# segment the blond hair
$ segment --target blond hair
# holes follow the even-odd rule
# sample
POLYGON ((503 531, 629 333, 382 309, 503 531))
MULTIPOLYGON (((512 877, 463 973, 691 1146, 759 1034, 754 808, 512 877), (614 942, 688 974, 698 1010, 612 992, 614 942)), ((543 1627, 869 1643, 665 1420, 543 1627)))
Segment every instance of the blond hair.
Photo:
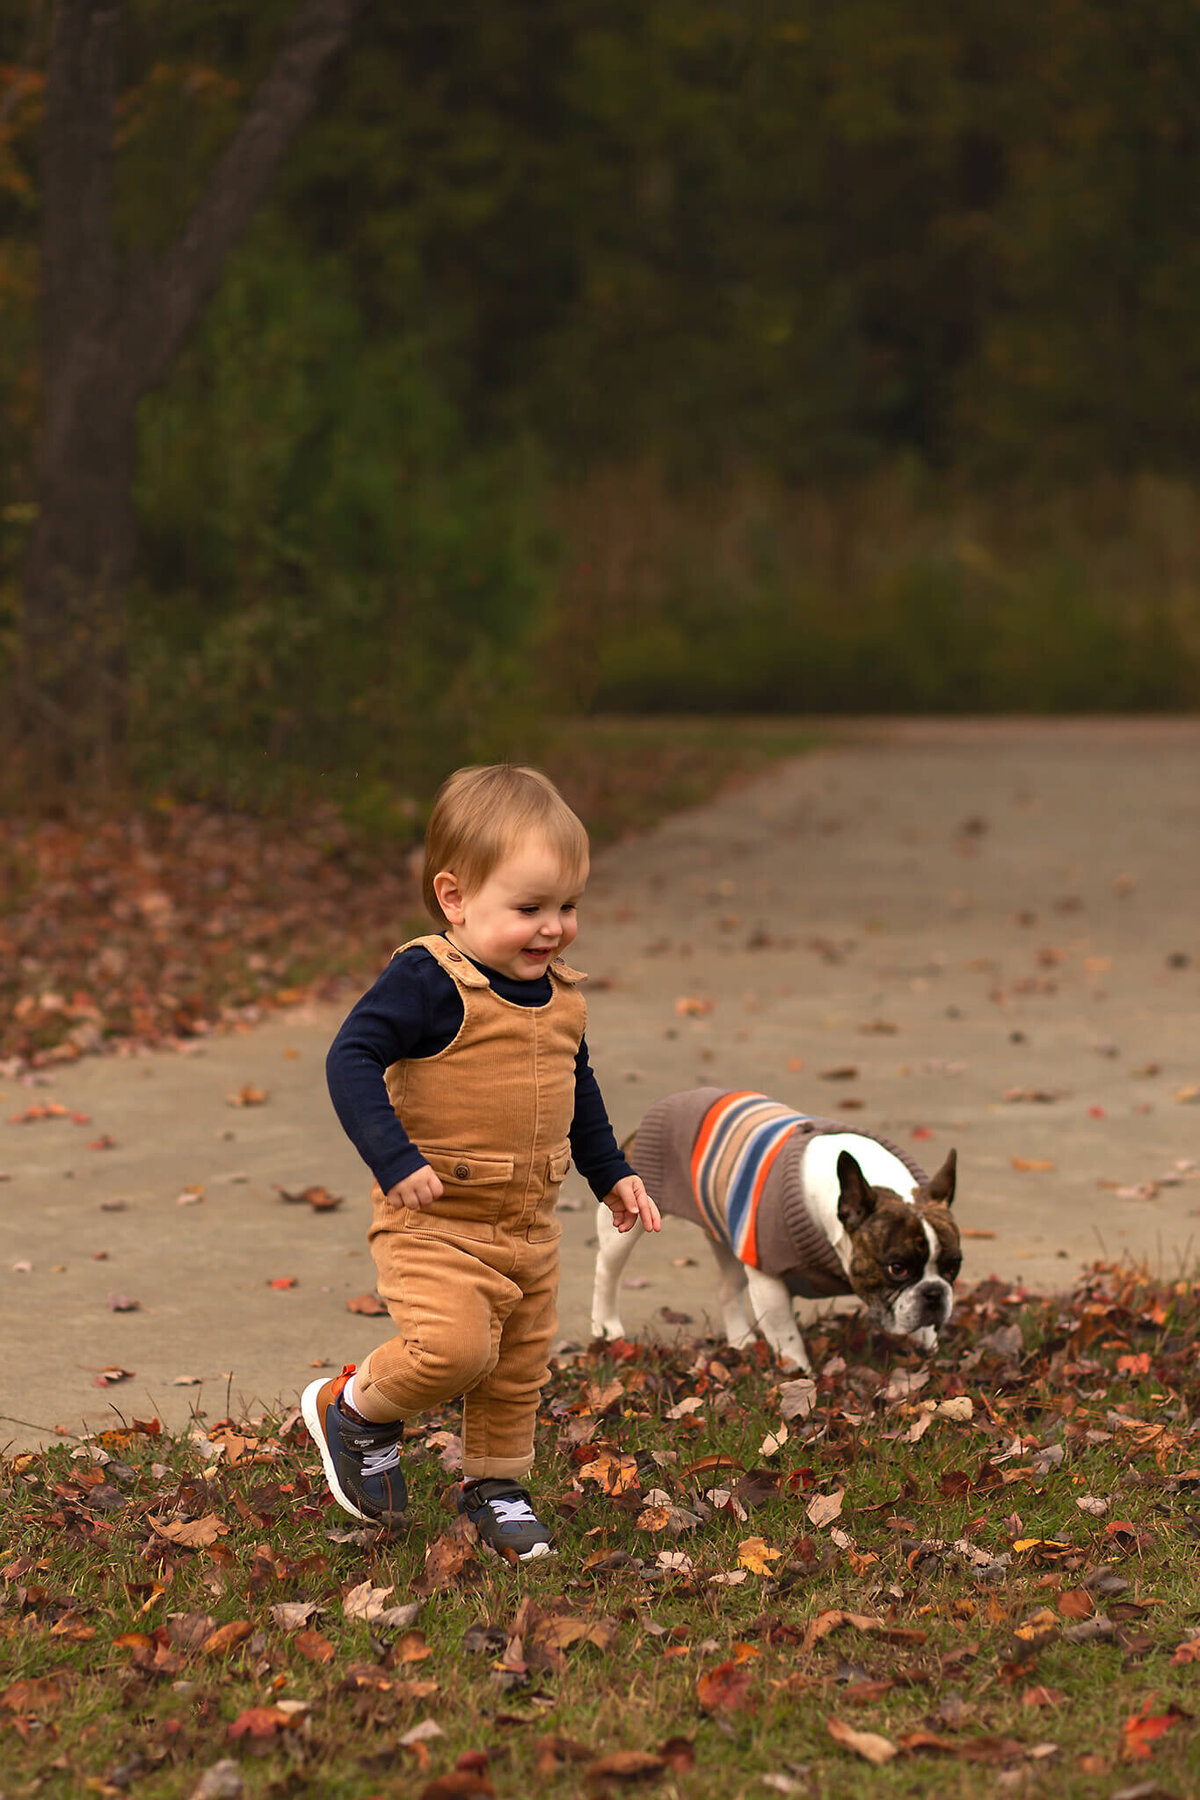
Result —
POLYGON ((454 872, 464 893, 475 892, 525 835, 539 835, 559 858, 565 878, 572 884, 585 880, 590 859, 587 831, 552 782, 537 769, 506 764, 461 768, 444 781, 436 796, 426 831, 422 897, 432 918, 444 923, 446 919, 433 888, 434 876, 446 869, 454 872))

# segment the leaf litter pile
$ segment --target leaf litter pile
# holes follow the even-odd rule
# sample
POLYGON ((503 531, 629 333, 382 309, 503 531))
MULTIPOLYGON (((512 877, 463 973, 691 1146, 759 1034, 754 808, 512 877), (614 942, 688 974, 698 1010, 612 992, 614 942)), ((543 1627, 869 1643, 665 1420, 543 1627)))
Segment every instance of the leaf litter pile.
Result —
POLYGON ((0 1566, 0 1786, 5 1794, 419 1796, 658 1793, 679 1796, 1040 1793, 1144 1800, 1195 1793, 1200 1698, 1200 1283, 1156 1283, 1129 1266, 1095 1265, 1068 1295, 1036 1298, 992 1279, 964 1292, 936 1359, 925 1364, 846 1316, 810 1330, 817 1379, 781 1376, 762 1346, 738 1353, 717 1342, 600 1345, 560 1355, 543 1400, 534 1498, 560 1534, 557 1557, 508 1567, 452 1511, 460 1449, 454 1408, 410 1426, 405 1446, 412 1523, 389 1542, 331 1504, 297 1414, 242 1420, 198 1417, 178 1440, 146 1420, 0 1463, 5 1518, 0 1566))
MULTIPOLYGON (((400 796, 396 814, 406 836, 384 838, 325 804, 283 821, 167 799, 131 812, 48 819, 0 816, 0 1060, 18 1068, 128 1047, 162 1046, 255 1021, 282 1007, 372 979, 399 941, 429 927, 412 861, 421 807, 400 796)), ((809 745, 812 737, 791 727, 751 721, 635 726, 628 721, 560 720, 535 753, 586 821, 596 847, 695 803, 809 745)))
POLYGON ((165 1046, 230 1025, 243 1024, 312 995, 324 995, 347 970, 378 967, 398 942, 405 923, 421 913, 420 898, 402 847, 384 855, 346 827, 330 808, 310 815, 302 825, 282 825, 192 805, 166 805, 137 813, 58 820, 0 819, 0 1058, 21 1065, 72 1061, 84 1054, 130 1046, 165 1046))

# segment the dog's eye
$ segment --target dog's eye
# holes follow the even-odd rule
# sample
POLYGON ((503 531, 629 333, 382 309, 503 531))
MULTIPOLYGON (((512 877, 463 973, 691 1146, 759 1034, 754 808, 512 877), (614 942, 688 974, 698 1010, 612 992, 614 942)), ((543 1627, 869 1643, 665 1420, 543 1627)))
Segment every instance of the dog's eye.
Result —
POLYGON ((903 1281, 909 1278, 909 1267, 904 1261, 894 1260, 888 1263, 886 1270, 889 1277, 897 1281, 903 1281))
POLYGON ((940 1266, 944 1279, 953 1282, 959 1274, 961 1266, 961 1259, 955 1258, 944 1258, 940 1266))

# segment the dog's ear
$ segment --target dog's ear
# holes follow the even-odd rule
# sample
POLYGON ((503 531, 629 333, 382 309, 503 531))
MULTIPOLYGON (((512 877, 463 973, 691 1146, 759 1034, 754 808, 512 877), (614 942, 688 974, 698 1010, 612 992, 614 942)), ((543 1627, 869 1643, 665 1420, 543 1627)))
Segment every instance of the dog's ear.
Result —
POLYGON ((838 1218, 850 1234, 856 1233, 875 1210, 875 1198, 856 1159, 846 1150, 839 1154, 837 1165, 839 1188, 838 1218))
POLYGON ((943 1164, 930 1180, 927 1190, 929 1200, 944 1204, 948 1207, 952 1205, 956 1189, 956 1150, 951 1148, 943 1164))

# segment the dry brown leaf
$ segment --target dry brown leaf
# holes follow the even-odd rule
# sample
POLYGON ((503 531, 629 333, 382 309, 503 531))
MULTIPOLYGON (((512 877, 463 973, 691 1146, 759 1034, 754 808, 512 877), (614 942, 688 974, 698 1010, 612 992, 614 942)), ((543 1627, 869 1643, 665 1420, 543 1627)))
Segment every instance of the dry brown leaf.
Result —
POLYGON ((703 1709, 710 1713, 724 1713, 744 1710, 750 1703, 751 1675, 737 1665, 736 1660, 730 1659, 703 1673, 697 1680, 698 1698, 703 1709))
POLYGON ((877 1734, 859 1730, 837 1717, 826 1716, 824 1722, 831 1737, 842 1747, 862 1757, 875 1766, 883 1766, 892 1760, 899 1752, 899 1747, 889 1739, 877 1734))
POLYGON ((0 1693, 0 1705, 10 1711, 18 1714, 42 1712, 51 1709, 61 1703, 65 1694, 65 1686, 59 1681, 51 1677, 20 1679, 0 1693))
POLYGON ((227 1095, 227 1103, 232 1106, 240 1108, 264 1104, 269 1097, 268 1092, 252 1084, 246 1083, 233 1094, 227 1095))
POLYGON ((227 1654, 253 1634, 253 1624, 247 1620, 237 1620, 220 1627, 205 1638, 199 1647, 203 1653, 214 1656, 227 1654))
POLYGON ((335 1653, 334 1647, 331 1641, 315 1629, 307 1629, 298 1633, 293 1641, 295 1649, 309 1661, 319 1664, 325 1664, 332 1661, 335 1653))
POLYGON ((830 1494, 814 1496, 806 1509, 806 1516, 813 1526, 819 1528, 824 1527, 841 1515, 844 1498, 844 1490, 839 1489, 830 1494))
POLYGON ((583 1772, 585 1782, 592 1784, 614 1781, 630 1782, 646 1780, 665 1774, 670 1766, 662 1756, 652 1753, 634 1750, 627 1750, 609 1754, 590 1764, 583 1772))
POLYGON ((200 1548, 212 1545, 219 1536, 227 1532, 229 1527, 217 1514, 212 1513, 193 1520, 185 1521, 179 1520, 167 1521, 151 1516, 147 1520, 153 1531, 165 1540, 182 1548, 200 1548))
POLYGON ((342 1604, 345 1616, 349 1619, 373 1620, 379 1618, 383 1611, 386 1598, 394 1591, 393 1586, 375 1587, 368 1578, 353 1588, 344 1596, 342 1604))
POLYGON ((347 1309, 353 1313, 368 1316, 385 1316, 388 1310, 386 1301, 376 1294, 364 1294, 348 1299, 346 1303, 347 1309))

